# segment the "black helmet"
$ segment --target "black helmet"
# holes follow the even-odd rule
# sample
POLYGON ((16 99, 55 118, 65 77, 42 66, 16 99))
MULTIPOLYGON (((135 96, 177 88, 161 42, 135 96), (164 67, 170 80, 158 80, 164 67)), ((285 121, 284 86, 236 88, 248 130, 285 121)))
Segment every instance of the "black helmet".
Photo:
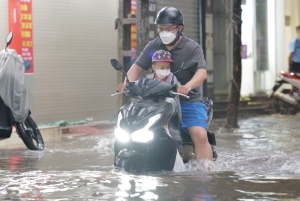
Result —
POLYGON ((181 11, 174 7, 163 7, 158 13, 154 24, 161 25, 184 25, 183 16, 181 12, 181 11))

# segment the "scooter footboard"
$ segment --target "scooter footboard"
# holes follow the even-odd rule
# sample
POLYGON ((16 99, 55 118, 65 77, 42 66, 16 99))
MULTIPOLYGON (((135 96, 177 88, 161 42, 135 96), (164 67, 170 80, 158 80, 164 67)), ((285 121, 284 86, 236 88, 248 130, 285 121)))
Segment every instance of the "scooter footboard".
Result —
POLYGON ((216 145, 216 142, 215 133, 211 131, 207 131, 207 135, 209 143, 212 145, 216 145))

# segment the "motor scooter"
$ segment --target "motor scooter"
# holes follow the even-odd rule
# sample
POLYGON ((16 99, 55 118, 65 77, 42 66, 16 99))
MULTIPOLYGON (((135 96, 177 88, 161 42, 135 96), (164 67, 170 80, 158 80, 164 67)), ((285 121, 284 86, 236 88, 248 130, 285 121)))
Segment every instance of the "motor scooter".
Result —
POLYGON ((300 95, 299 91, 300 87, 300 77, 297 73, 280 71, 276 75, 281 79, 277 81, 276 82, 272 90, 270 97, 274 97, 274 107, 276 111, 277 112, 283 114, 295 114, 298 112, 299 108, 300 95), (288 84, 292 85, 292 90, 285 90, 280 87, 284 84, 288 84))
MULTIPOLYGON (((178 119, 178 115, 173 111, 176 111, 173 104, 166 102, 166 98, 173 98, 178 95, 188 98, 190 97, 176 92, 177 86, 171 83, 167 83, 159 79, 142 78, 134 82, 129 82, 127 78, 125 94, 131 98, 131 102, 122 106, 118 115, 117 124, 114 130, 115 137, 114 148, 115 155, 114 162, 114 167, 125 169, 126 172, 137 174, 162 170, 171 171, 175 171, 177 163, 182 165, 190 159, 193 159, 193 142, 187 134, 180 134, 183 138, 183 147, 188 146, 192 147, 192 149, 187 149, 183 148, 182 159, 179 153, 178 143, 175 138, 172 130, 180 129, 180 125, 178 119), (185 153, 189 150, 192 153, 185 153)), ((174 75, 183 70, 191 70, 197 66, 197 61, 190 60, 183 63, 180 70, 174 73, 174 75)), ((216 160, 217 156, 215 148, 216 142, 214 133, 208 131, 207 134, 210 145, 211 144, 214 157, 216 160)), ((127 75, 123 70, 122 65, 115 59, 111 59, 112 66, 118 71, 122 72, 127 77, 127 75)), ((113 96, 123 94, 119 92, 111 95, 113 96)), ((212 108, 209 109, 212 113, 212 108)), ((209 115, 211 120, 212 115, 209 115)))
POLYGON ((24 84, 24 75, 25 69, 23 60, 20 55, 17 55, 16 51, 8 48, 13 38, 13 32, 11 32, 7 35, 6 42, 6 47, 0 53, 0 140, 4 140, 10 138, 14 127, 17 133, 24 143, 28 149, 33 150, 44 150, 44 142, 41 134, 36 124, 31 116, 31 112, 28 108, 28 99, 26 91, 24 84))

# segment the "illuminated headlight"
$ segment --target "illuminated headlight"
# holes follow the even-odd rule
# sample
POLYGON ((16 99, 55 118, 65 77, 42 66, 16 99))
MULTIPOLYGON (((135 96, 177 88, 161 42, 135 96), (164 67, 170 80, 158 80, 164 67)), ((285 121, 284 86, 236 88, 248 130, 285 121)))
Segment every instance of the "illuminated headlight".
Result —
POLYGON ((148 130, 140 129, 142 130, 138 130, 132 133, 131 136, 132 141, 137 142, 145 143, 149 141, 153 140, 153 132, 152 132, 148 130))
POLYGON ((125 131, 120 128, 117 127, 114 131, 114 132, 116 139, 117 139, 121 142, 125 142, 124 143, 129 141, 130 139, 130 135, 125 131))
POLYGON ((131 135, 125 131, 120 128, 120 122, 122 118, 121 112, 120 114, 119 112, 117 127, 114 131, 116 139, 117 139, 121 142, 125 143, 129 141, 130 139, 135 142, 145 143, 150 141, 153 140, 153 132, 149 131, 149 129, 154 123, 160 119, 161 115, 162 114, 158 114, 150 118, 149 117, 149 121, 145 127, 132 133, 131 135))
POLYGON ((149 117, 149 121, 147 125, 142 129, 136 131, 131 134, 131 137, 132 141, 137 142, 145 143, 146 142, 153 140, 153 132, 149 131, 150 126, 152 126, 156 121, 160 119, 161 115, 162 114, 158 114, 154 116, 150 118, 149 117))

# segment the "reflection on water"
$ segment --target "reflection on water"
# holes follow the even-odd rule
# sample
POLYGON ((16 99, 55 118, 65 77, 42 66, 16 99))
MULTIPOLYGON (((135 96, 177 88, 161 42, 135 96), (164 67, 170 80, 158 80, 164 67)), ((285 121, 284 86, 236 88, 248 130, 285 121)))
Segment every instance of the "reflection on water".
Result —
POLYGON ((263 199, 268 200, 278 198, 292 199, 300 198, 299 185, 300 178, 295 178, 275 176, 265 176, 257 174, 244 175, 231 172, 217 172, 214 174, 181 174, 161 173, 157 175, 137 176, 120 173, 96 171, 74 171, 62 172, 51 171, 46 173, 41 171, 37 171, 18 174, 10 174, 6 176, 7 172, 2 172, 0 176, 2 176, 0 194, 1 200, 6 199, 19 199, 24 198, 41 199, 45 200, 50 199, 57 199, 68 198, 69 200, 78 198, 109 200, 225 200, 248 199, 263 199))
POLYGON ((154 177, 141 176, 138 178, 132 178, 132 177, 128 175, 124 175, 119 178, 121 182, 118 186, 117 191, 115 194, 115 196, 120 198, 117 200, 122 200, 126 198, 140 198, 146 200, 157 200, 158 196, 155 192, 157 188, 158 184, 158 179, 154 177))
POLYGON ((300 115, 290 116, 273 115, 240 120, 240 129, 225 130, 219 127, 225 123, 221 120, 214 121, 213 128, 217 136, 217 149, 219 156, 217 162, 203 161, 198 162, 192 161, 186 164, 186 172, 181 173, 163 172, 157 172, 141 176, 132 175, 122 172, 113 170, 113 153, 112 149, 113 135, 103 136, 99 135, 78 137, 69 137, 61 142, 53 143, 47 143, 47 148, 42 152, 37 152, 25 150, 0 150, 0 200, 132 200, 248 200, 293 200, 300 199, 300 192, 299 188, 300 180, 300 137, 298 120, 300 115), (203 171, 208 168, 211 171, 203 171))

